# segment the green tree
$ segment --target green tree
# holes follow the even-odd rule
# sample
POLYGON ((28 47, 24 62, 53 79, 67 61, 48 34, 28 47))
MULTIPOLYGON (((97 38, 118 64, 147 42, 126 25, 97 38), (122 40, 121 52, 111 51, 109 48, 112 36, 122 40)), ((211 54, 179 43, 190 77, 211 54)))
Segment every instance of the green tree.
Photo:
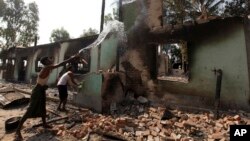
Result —
POLYGON ((90 28, 87 30, 85 30, 84 28, 83 33, 80 37, 83 37, 90 36, 98 34, 98 30, 90 28))
POLYGON ((224 0, 192 0, 193 10, 198 17, 196 18, 199 19, 206 19, 210 17, 211 16, 216 16, 221 15, 222 9, 222 5, 224 4, 224 0))
POLYGON ((35 2, 28 4, 28 12, 27 10, 25 14, 25 18, 24 22, 26 26, 22 29, 26 32, 21 32, 20 36, 19 41, 20 42, 25 46, 29 46, 30 44, 31 43, 35 41, 36 39, 34 38, 38 37, 38 33, 37 35, 38 29, 38 24, 39 23, 35 22, 39 20, 39 18, 38 14, 35 13, 38 13, 38 7, 35 2))
POLYGON ((38 15, 38 8, 35 2, 25 5, 24 1, 22 0, 9 0, 3 1, 5 0, 0 0, 0 30, 0 39, 4 44, 3 50, 13 46, 20 45, 28 47, 31 43, 33 43, 35 39, 34 37, 38 35, 37 34, 38 30, 37 30, 39 18, 38 15))
POLYGON ((225 11, 225 16, 244 16, 246 15, 248 11, 247 8, 248 8, 247 5, 247 1, 245 0, 234 0, 232 1, 228 1, 226 2, 225 11))
POLYGON ((63 41, 64 40, 70 39, 70 35, 69 35, 68 31, 67 31, 62 27, 59 29, 54 29, 51 34, 50 41, 51 42, 63 41))
POLYGON ((164 0, 163 3, 164 11, 166 15, 166 20, 165 22, 169 24, 173 24, 182 23, 189 18, 192 7, 192 5, 190 1, 188 0, 164 0))
POLYGON ((4 11, 6 7, 6 5, 4 1, 2 0, 0 0, 0 18, 4 15, 4 11))
POLYGON ((166 17, 165 22, 171 24, 181 24, 185 21, 190 20, 194 21, 200 19, 208 19, 208 18, 213 16, 217 16, 221 15, 223 10, 222 11, 224 0, 164 0, 163 3, 164 12, 166 17))

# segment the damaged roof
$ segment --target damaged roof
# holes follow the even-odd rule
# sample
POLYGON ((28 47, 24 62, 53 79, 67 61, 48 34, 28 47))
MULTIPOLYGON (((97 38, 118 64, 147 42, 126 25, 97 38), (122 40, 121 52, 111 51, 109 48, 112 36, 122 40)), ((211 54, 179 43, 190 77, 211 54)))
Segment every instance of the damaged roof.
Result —
MULTIPOLYGON (((210 25, 214 25, 218 26, 222 24, 237 23, 244 23, 244 20, 250 20, 243 17, 231 17, 223 18, 219 17, 215 17, 206 20, 202 19, 198 20, 195 22, 186 22, 182 24, 174 25, 164 25, 160 27, 156 27, 150 30, 151 40, 156 41, 162 41, 167 39, 165 38, 172 39, 183 39, 185 40, 191 37, 193 35, 189 34, 191 33, 198 29, 202 28, 206 28, 208 29, 210 25)), ((213 29, 212 29, 212 31, 217 31, 213 29)))

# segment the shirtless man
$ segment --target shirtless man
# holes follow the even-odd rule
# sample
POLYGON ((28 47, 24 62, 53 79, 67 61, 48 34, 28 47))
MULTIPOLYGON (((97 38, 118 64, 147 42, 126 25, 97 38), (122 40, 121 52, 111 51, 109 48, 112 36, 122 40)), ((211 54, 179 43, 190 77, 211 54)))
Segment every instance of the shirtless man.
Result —
POLYGON ((46 89, 48 88, 47 83, 49 76, 53 69, 57 68, 64 65, 69 62, 79 58, 79 56, 78 54, 58 64, 53 64, 53 59, 48 57, 43 57, 40 61, 44 66, 40 72, 39 73, 35 87, 33 88, 30 100, 29 106, 27 110, 24 114, 20 122, 16 131, 16 136, 15 140, 22 140, 21 129, 23 124, 28 118, 32 118, 41 117, 43 122, 43 127, 46 128, 51 128, 51 126, 47 125, 46 120, 46 89))

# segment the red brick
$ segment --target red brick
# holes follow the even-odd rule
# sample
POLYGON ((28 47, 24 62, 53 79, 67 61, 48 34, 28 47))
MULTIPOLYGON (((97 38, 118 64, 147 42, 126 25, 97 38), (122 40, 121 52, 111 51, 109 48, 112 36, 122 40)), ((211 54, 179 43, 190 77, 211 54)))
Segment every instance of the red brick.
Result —
POLYGON ((118 132, 122 134, 123 134, 123 129, 119 128, 118 132))
POLYGON ((142 123, 139 123, 140 128, 141 127, 145 127, 146 125, 147 124, 140 122, 142 123))
POLYGON ((172 122, 168 120, 162 120, 160 123, 164 125, 172 125, 172 122))
POLYGON ((196 127, 196 123, 193 122, 189 120, 188 121, 184 121, 184 126, 187 126, 196 127))
POLYGON ((184 127, 183 123, 176 122, 175 125, 176 126, 180 128, 183 128, 184 127))
POLYGON ((166 137, 165 133, 163 131, 159 133, 159 136, 164 137, 166 137))
POLYGON ((63 131, 61 130, 59 130, 56 135, 59 136, 61 136, 63 131))
POLYGON ((148 130, 144 131, 142 133, 143 136, 147 136, 150 135, 150 131, 148 130))
POLYGON ((160 141, 160 137, 158 136, 156 137, 154 137, 154 141, 160 141))
POLYGON ((224 138, 224 134, 220 132, 216 133, 215 133, 211 135, 212 140, 213 139, 218 139, 216 140, 224 138))
POLYGON ((138 136, 142 136, 143 132, 141 131, 136 131, 135 135, 138 136))
POLYGON ((237 121, 241 120, 241 117, 239 115, 235 115, 233 118, 236 120, 239 120, 237 121))
POLYGON ((158 110, 152 107, 150 107, 149 110, 153 112, 156 112, 158 110))
POLYGON ((138 136, 137 138, 136 136, 136 141, 143 141, 143 137, 142 136, 138 136))
POLYGON ((150 121, 146 123, 147 126, 151 126, 155 123, 154 122, 150 121))
POLYGON ((149 135, 147 141, 154 141, 154 139, 152 135, 149 135))
POLYGON ((59 124, 58 129, 63 130, 65 129, 64 125, 60 125, 59 124))
POLYGON ((158 134, 161 130, 161 129, 157 127, 154 127, 154 132, 155 130, 158 134))
POLYGON ((216 126, 222 128, 223 128, 223 125, 220 123, 216 122, 216 126))
POLYGON ((157 114, 152 114, 151 116, 156 119, 160 120, 162 118, 157 114))
POLYGON ((172 137, 168 136, 166 137, 162 137, 161 140, 164 141, 176 141, 176 139, 172 137))
POLYGON ((155 131, 151 131, 151 135, 154 136, 158 136, 158 133, 155 131))

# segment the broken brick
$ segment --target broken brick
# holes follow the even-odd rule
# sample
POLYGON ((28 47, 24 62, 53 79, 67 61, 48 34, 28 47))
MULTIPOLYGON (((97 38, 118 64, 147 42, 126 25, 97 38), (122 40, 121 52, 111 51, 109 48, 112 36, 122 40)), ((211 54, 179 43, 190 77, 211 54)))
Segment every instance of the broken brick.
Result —
POLYGON ((143 136, 147 136, 150 135, 150 131, 148 130, 144 131, 142 133, 143 136))
POLYGON ((63 131, 61 130, 59 130, 56 135, 59 136, 61 136, 63 131))
POLYGON ((153 112, 156 112, 158 110, 152 107, 150 107, 149 110, 153 112))
POLYGON ((242 119, 241 118, 239 115, 235 115, 233 118, 238 121, 242 119))
POLYGON ((164 125, 172 125, 172 122, 168 120, 161 120, 161 122, 160 123, 164 125))
POLYGON ((137 138, 136 136, 136 141, 143 141, 143 137, 142 136, 138 136, 137 138))
POLYGON ((163 137, 167 137, 166 136, 164 132, 160 132, 159 135, 159 136, 163 137))
POLYGON ((223 125, 221 123, 217 122, 216 123, 215 125, 218 127, 223 128, 223 125))
POLYGON ((158 136, 156 137, 154 137, 154 141, 160 141, 160 137, 158 136))
POLYGON ((166 141, 176 141, 176 139, 172 137, 168 136, 164 137, 161 137, 161 140, 166 141))
POLYGON ((189 120, 185 121, 184 121, 183 125, 184 123, 184 126, 191 127, 196 127, 196 123, 193 122, 189 120))
POLYGON ((141 127, 144 127, 146 124, 141 122, 142 123, 139 123, 140 128, 141 127))
POLYGON ((184 120, 188 120, 188 115, 184 114, 182 116, 181 114, 181 119, 184 120))
POLYGON ((160 116, 156 114, 152 114, 151 116, 156 119, 160 120, 162 118, 160 116))
POLYGON ((135 134, 137 136, 142 136, 143 132, 141 131, 136 131, 135 134))
POLYGON ((155 130, 158 134, 161 130, 161 129, 157 127, 154 127, 154 132, 155 130))
POLYGON ((153 130, 152 132, 151 130, 151 135, 156 137, 157 135, 158 137, 158 133, 157 132, 153 130))
POLYGON ((154 139, 152 135, 149 135, 147 139, 147 141, 154 141, 154 139))
POLYGON ((60 125, 59 124, 58 129, 62 130, 66 130, 65 129, 64 125, 60 125))
POLYGON ((213 139, 218 139, 216 140, 224 138, 224 134, 220 132, 216 133, 215 133, 211 135, 212 140, 213 139))
POLYGON ((183 123, 179 123, 177 121, 174 125, 177 127, 182 128, 184 127, 183 123))

